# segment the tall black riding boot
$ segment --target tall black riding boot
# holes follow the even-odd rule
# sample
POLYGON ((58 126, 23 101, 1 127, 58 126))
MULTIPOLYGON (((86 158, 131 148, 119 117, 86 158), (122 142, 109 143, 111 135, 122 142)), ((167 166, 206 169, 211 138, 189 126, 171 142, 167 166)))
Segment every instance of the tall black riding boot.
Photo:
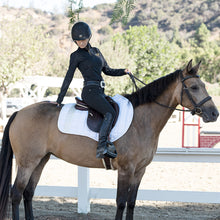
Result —
POLYGON ((114 144, 107 139, 112 127, 113 121, 113 117, 111 113, 106 113, 104 117, 102 125, 100 129, 99 136, 99 141, 97 149, 96 157, 99 158, 103 158, 106 156, 111 158, 115 158, 117 155, 117 153, 114 144))

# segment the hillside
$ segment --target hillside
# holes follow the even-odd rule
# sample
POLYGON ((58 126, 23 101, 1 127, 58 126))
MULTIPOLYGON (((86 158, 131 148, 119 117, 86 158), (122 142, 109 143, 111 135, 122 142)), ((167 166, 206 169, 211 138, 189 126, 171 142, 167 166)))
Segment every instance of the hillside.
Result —
POLYGON ((147 25, 157 24, 160 31, 167 33, 168 37, 174 30, 178 30, 183 37, 187 37, 191 36, 194 32, 202 23, 206 24, 207 28, 217 37, 219 37, 220 25, 220 1, 216 0, 178 0, 180 1, 172 0, 165 0, 167 1, 160 0, 152 1, 154 0, 147 1, 139 0, 133 16, 128 24, 128 26, 138 25, 142 24, 147 25))
MULTIPOLYGON (((159 30, 165 33, 169 40, 171 38, 174 31, 178 30, 181 37, 186 38, 190 37, 203 22, 211 32, 213 39, 219 38, 220 30, 220 0, 178 0, 180 1, 174 0, 148 0, 150 1, 142 0, 135 0, 135 8, 131 14, 127 25, 123 27, 119 25, 115 24, 111 26, 114 30, 122 29, 124 30, 129 28, 129 26, 140 25, 157 25, 159 30)), ((112 7, 114 6, 103 4, 105 5, 99 5, 91 9, 86 12, 82 13, 81 17, 87 19, 87 12, 91 16, 88 21, 92 22, 97 23, 96 18, 97 13, 98 14, 103 16, 99 17, 99 21, 105 20, 108 25, 112 14, 112 7)), ((104 25, 99 31, 103 29, 106 30, 104 25)))
MULTIPOLYGON (((93 8, 84 8, 80 14, 80 19, 89 23, 92 28, 93 34, 93 38, 97 41, 101 42, 107 40, 112 33, 121 32, 129 28, 129 26, 140 25, 157 25, 159 30, 164 33, 165 33, 169 40, 172 36, 174 31, 178 30, 181 37, 186 38, 190 37, 201 24, 201 23, 205 23, 207 27, 211 32, 212 39, 219 40, 220 32, 220 0, 182 0, 178 1, 174 0, 150 0, 146 2, 146 0, 135 0, 135 8, 131 14, 127 25, 123 26, 120 24, 114 24, 110 26, 111 17, 113 12, 114 4, 104 4, 98 5, 93 8)), ((25 17, 32 21, 34 25, 43 25, 47 28, 47 32, 52 36, 57 38, 61 47, 67 49, 69 46, 70 34, 69 18, 63 15, 57 15, 45 12, 35 9, 25 9, 23 8, 19 9, 3 7, 0 7, 0 20, 4 19, 9 20, 15 20, 19 17, 25 17)))

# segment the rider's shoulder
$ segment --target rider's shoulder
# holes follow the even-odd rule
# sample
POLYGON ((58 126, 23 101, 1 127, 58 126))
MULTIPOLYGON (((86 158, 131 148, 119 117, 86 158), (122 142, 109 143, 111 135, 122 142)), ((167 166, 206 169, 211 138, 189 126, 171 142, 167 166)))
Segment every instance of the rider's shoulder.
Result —
POLYGON ((92 47, 92 50, 96 53, 100 53, 100 50, 96 47, 92 47))

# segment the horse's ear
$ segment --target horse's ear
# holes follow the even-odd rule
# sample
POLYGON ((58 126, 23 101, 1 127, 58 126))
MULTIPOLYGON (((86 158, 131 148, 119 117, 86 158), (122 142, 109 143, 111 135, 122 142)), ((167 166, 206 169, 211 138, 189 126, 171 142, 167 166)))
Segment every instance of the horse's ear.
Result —
POLYGON ((186 70, 188 73, 191 71, 192 67, 192 58, 187 65, 186 70))
POLYGON ((196 74, 198 71, 201 63, 201 59, 198 64, 195 66, 193 68, 196 74))
POLYGON ((192 58, 188 63, 184 70, 183 69, 183 74, 184 78, 187 74, 189 74, 192 69, 192 58))

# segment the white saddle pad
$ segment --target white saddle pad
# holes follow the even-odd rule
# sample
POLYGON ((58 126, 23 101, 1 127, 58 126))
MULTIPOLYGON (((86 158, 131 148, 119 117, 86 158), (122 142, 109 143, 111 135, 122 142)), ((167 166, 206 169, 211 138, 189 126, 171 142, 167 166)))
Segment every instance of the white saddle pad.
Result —
MULTIPOLYGON (((75 109, 75 103, 70 103, 72 104, 66 104, 62 107, 58 120, 58 127, 61 132, 71 134, 86 136, 98 141, 99 133, 95 132, 94 132, 88 128, 87 123, 88 111, 82 111, 75 109)), ((119 106, 119 114, 118 119, 115 125, 110 134, 110 141, 114 142, 126 133, 132 121, 133 117, 133 107, 129 100, 126 98, 118 94, 113 97, 113 100, 117 102, 119 106)))

